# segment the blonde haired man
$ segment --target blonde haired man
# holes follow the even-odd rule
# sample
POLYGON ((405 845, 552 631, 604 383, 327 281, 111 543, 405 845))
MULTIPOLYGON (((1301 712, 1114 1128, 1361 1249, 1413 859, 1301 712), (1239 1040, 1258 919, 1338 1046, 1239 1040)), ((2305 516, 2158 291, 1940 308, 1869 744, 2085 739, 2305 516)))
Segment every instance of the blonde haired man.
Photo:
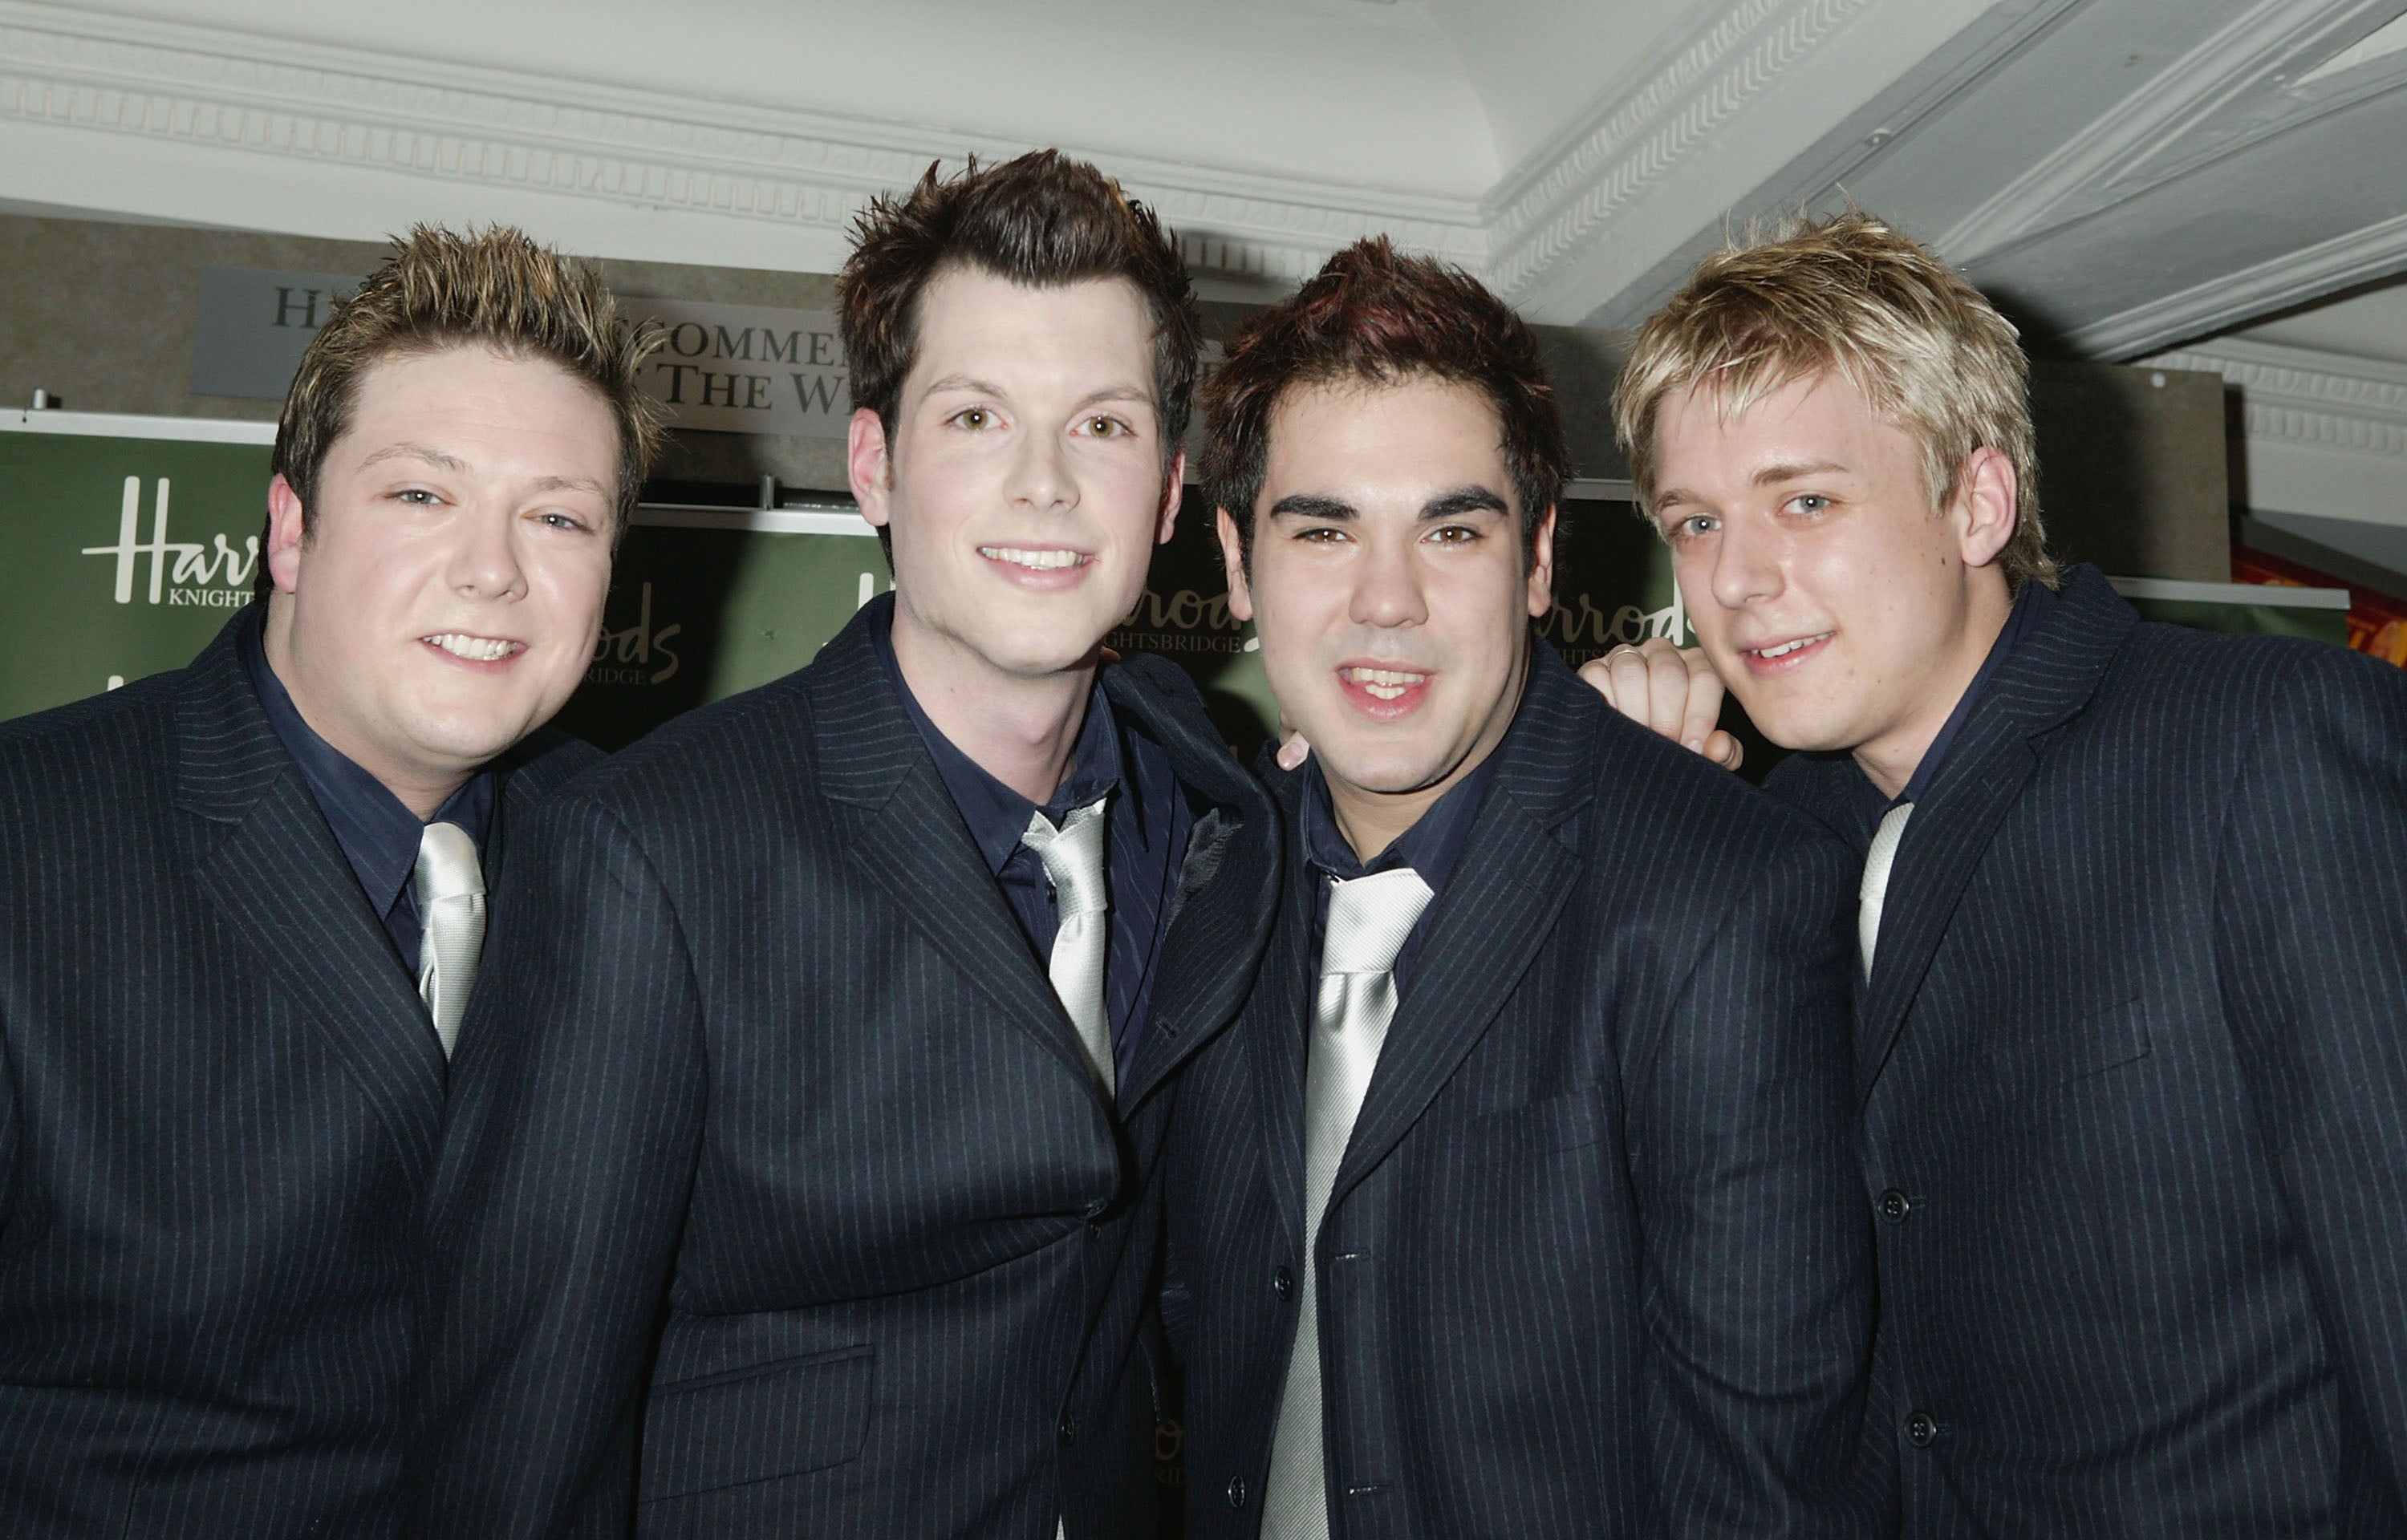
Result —
POLYGON ((1866 1198, 1880 1240, 1880 1390, 1909 1535, 2396 1535, 2407 1512, 2407 679, 2363 657, 2294 639, 2217 637, 2140 621, 2092 568, 2056 573, 2041 541, 2023 360, 2011 327, 1960 276, 1873 219, 1853 214, 1712 258, 1639 335, 1616 405, 1643 505, 1666 538, 1704 658, 1787 758, 1766 783, 1863 852, 1857 1049, 1866 1198))
POLYGON ((416 1349, 420 1205, 434 1168, 447 1073, 509 828, 594 752, 543 728, 581 678, 596 637, 615 541, 657 436, 634 380, 645 348, 593 274, 506 229, 465 237, 420 229, 339 309, 305 355, 278 431, 260 600, 240 613, 189 667, 0 728, 0 1533, 27 1537, 394 1534, 406 1387, 416 1349))

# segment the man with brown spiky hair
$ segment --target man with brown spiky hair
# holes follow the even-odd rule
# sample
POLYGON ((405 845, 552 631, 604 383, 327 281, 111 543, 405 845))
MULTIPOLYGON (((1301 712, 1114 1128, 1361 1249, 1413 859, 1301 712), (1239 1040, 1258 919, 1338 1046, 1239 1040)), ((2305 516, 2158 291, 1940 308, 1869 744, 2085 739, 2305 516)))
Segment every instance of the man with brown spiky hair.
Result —
POLYGON ((1234 613, 1254 621, 1277 703, 1313 745, 1301 772, 1271 778, 1287 839, 1276 923, 1238 1018, 1183 1068, 1164 1180, 1170 1252, 1164 1319, 1188 1368, 1188 1534, 1196 1540, 1301 1540, 1395 1535, 1568 1540, 1873 1533, 1881 1497, 1859 1463, 1872 1317, 1869 1223, 1856 1196, 1850 1130, 1845 852, 1805 819, 1607 712, 1532 631, 1549 603, 1556 504, 1568 459, 1551 386, 1530 328, 1469 276, 1370 241, 1340 252, 1294 296, 1249 322, 1208 387, 1209 472, 1234 613))
POLYGON ((1092 167, 1047 151, 924 181, 866 212, 838 289, 854 396, 849 473, 865 516, 888 536, 895 582, 797 674, 685 716, 580 782, 538 827, 536 884, 498 942, 488 1010, 476 1015, 435 1205, 443 1310, 424 1412, 422 1532, 465 1537, 608 1533, 1112 1540, 1151 1529, 1154 1398, 1139 1330, 1153 1294, 1159 1208, 1151 1178, 1174 1066, 1232 1010, 1266 921, 1275 816, 1210 728, 1192 685, 1161 658, 1105 662, 1100 643, 1133 603, 1177 507, 1198 327, 1186 276, 1166 232, 1092 167))
POLYGON ((2142 621, 2092 567, 2058 572, 2041 541, 2025 360, 2010 324, 1938 257, 1871 217, 1850 213, 1712 256, 1638 335, 1616 403, 1638 494, 1663 535, 1705 657, 1769 739, 1794 751, 1766 785, 1838 833, 1858 852, 1861 989, 1855 1036, 1864 1207, 1880 1236, 1879 1441, 1897 1465, 1907 1535, 2393 1536, 2407 1533, 2407 677, 2368 657, 2298 638, 2221 636, 2142 621))
POLYGON ((309 346, 286 403, 275 446, 260 594, 190 666, 0 728, 0 1532, 15 1539, 104 1535, 377 1536, 396 1533, 422 1195, 434 1170, 446 1081, 507 834, 593 751, 542 728, 582 677, 598 632, 616 539, 657 435, 634 380, 645 348, 593 274, 506 229, 463 236, 420 228, 339 308, 309 346))

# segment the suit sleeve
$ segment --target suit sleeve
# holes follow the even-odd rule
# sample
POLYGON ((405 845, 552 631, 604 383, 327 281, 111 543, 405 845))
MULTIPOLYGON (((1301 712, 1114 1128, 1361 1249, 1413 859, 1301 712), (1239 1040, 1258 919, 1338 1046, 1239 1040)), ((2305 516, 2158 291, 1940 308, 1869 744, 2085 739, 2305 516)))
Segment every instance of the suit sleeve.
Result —
POLYGON ((491 1537, 622 1534, 631 1527, 634 1448, 645 1377, 698 1158, 705 1093, 699 1002, 670 897, 632 835, 607 811, 574 797, 548 805, 512 855, 495 907, 495 925, 453 1070, 449 1125, 430 1212, 428 1335, 408 1474, 418 1535, 491 1537))
POLYGON ((2261 1124, 2303 1243, 2320 1312, 2343 1383, 2343 1414, 2356 1423, 2397 1494, 2407 1494, 2407 675, 2368 658, 2329 650, 2304 657, 2259 742, 2249 749, 2224 834, 2217 901, 2219 985, 2261 1124))
POLYGON ((1860 1462, 1873 1293, 1870 1221, 1853 1141, 1851 863, 1835 841, 1794 839, 1759 871, 1704 946, 1651 1048, 1631 1067, 1631 1175, 1644 1233, 1645 1322, 1652 1346, 1649 1418, 1667 1535, 1868 1534, 1881 1507, 1860 1462))

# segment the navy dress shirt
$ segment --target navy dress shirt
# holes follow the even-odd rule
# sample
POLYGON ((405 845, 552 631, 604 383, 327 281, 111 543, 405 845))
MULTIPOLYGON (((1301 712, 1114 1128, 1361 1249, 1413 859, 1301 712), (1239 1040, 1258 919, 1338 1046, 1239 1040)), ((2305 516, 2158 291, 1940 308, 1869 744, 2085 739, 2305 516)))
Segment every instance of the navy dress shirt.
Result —
POLYGON ((1859 800, 1859 827, 1853 830, 1859 852, 1867 852, 1883 816, 1895 806, 1920 800, 1934 779, 1946 754, 1997 669, 2055 607, 2058 598, 2053 589, 2036 580, 2024 581, 2006 621, 1981 667, 1918 763, 1905 786, 1894 799, 1884 796, 1867 774, 1861 779, 1865 795, 1859 800))
POLYGON ((1312 947, 1316 976, 1332 883, 1405 867, 1415 869, 1433 897, 1399 950, 1393 969, 1400 999, 1412 970, 1431 911, 1467 841, 1492 775, 1493 752, 1433 803, 1414 825, 1366 863, 1359 859, 1336 824, 1329 789, 1316 758, 1308 760, 1301 772, 1306 781, 1301 802, 1301 841, 1314 892, 1312 947))
POLYGON ((434 818, 422 822, 374 776, 327 743, 305 720, 264 656, 262 626, 250 626, 239 636, 238 652, 247 675, 278 736, 290 754, 411 979, 418 978, 422 926, 415 894, 414 870, 426 822, 456 823, 473 838, 482 861, 491 822, 495 778, 490 770, 477 771, 438 809, 434 818))
MULTIPOLYGON (((1071 811, 1108 797, 1105 870, 1110 892, 1109 941, 1104 976, 1104 1002, 1112 1029, 1117 1079, 1126 1080, 1147 1011, 1162 927, 1193 816, 1166 751, 1135 727, 1117 718, 1099 678, 1092 687, 1069 773, 1042 811, 1058 827, 1071 811)), ((948 741, 926 714, 901 674, 892 645, 890 623, 870 628, 878 657, 981 854, 1041 964, 1048 959, 1060 926, 1054 898, 1039 857, 1020 841, 1038 805, 1000 782, 948 741)))

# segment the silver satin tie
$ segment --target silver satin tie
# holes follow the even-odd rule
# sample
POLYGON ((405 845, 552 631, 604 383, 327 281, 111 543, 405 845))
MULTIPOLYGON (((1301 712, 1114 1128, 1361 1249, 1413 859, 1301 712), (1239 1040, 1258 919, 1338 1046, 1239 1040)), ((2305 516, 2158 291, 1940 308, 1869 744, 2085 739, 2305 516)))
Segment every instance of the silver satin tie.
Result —
POLYGON ((486 924, 487 899, 477 851, 473 838, 458 825, 438 821, 425 826, 415 868, 415 889, 421 926, 419 986, 445 1055, 451 1055, 477 970, 486 924))
POLYGON ((1859 936, 1863 976, 1871 978, 1891 869, 1914 805, 1906 802, 1890 809, 1882 819, 1869 851, 1859 890, 1859 936))
POLYGON ((1037 855, 1054 892, 1058 927, 1048 964, 1049 981, 1076 1030, 1090 1068, 1107 1097, 1116 1093, 1116 1072, 1104 992, 1104 978, 1109 941, 1109 896, 1105 871, 1106 798, 1071 811, 1058 831, 1041 811, 1033 812, 1021 841, 1037 855))
POLYGON ((1275 1434, 1264 1501, 1264 1540, 1325 1540, 1330 1533, 1325 1470, 1315 1250, 1321 1219, 1396 1008, 1395 957, 1433 895, 1425 882, 1408 868, 1332 884, 1304 1085, 1304 1264, 1297 1331, 1275 1434))

